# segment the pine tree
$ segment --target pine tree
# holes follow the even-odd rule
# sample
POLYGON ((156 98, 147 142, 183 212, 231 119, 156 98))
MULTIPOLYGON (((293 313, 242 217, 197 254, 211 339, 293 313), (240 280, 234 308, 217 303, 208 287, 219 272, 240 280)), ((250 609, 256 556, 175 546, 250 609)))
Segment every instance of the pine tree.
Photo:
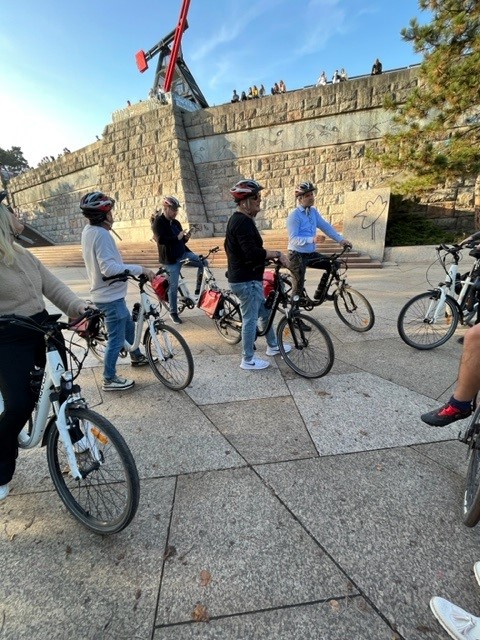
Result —
POLYGON ((421 26, 415 17, 401 32, 402 38, 412 44, 415 51, 424 55, 419 69, 418 84, 403 105, 396 104, 393 95, 385 99, 385 108, 395 111, 393 132, 384 136, 385 152, 375 157, 386 169, 401 169, 403 174, 400 180, 402 193, 410 195, 421 195, 438 186, 453 181, 461 182, 466 179, 476 179, 476 221, 480 227, 480 92, 478 83, 480 75, 480 2, 476 0, 419 0, 419 9, 431 12, 432 21, 421 26))

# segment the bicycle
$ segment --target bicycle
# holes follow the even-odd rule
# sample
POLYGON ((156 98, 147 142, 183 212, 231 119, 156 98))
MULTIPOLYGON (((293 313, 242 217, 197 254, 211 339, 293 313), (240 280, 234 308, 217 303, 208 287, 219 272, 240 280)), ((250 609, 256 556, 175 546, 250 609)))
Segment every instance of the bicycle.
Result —
POLYGON ((478 301, 473 291, 472 284, 480 273, 480 249, 475 249, 472 243, 464 245, 450 245, 442 244, 436 248, 437 260, 445 271, 446 277, 444 282, 440 282, 437 287, 415 296, 404 305, 399 314, 397 321, 397 328, 400 336, 404 342, 410 346, 420 350, 428 350, 444 344, 452 337, 459 323, 466 325, 470 324, 477 313, 478 301), (462 275, 458 274, 458 267, 461 257, 461 251, 466 248, 471 248, 469 255, 476 259, 469 272, 462 275), (449 255, 454 261, 447 270, 446 262, 449 255))
MULTIPOLYGON (((180 271, 178 291, 178 314, 182 313, 185 308, 192 309, 196 307, 201 309, 214 321, 215 327, 224 340, 230 344, 237 344, 241 339, 241 330, 242 322, 239 303, 237 297, 229 290, 220 288, 208 263, 208 258, 219 251, 219 246, 208 250, 207 256, 199 255, 204 267, 198 296, 194 296, 189 292, 188 284, 180 271)), ((152 285, 163 307, 168 311, 170 310, 168 299, 168 271, 162 266, 158 271, 152 285)), ((187 259, 181 262, 187 265, 189 261, 187 259)))
MULTIPOLYGON (((81 394, 81 387, 74 382, 80 373, 88 350, 84 350, 83 359, 79 360, 68 346, 64 345, 71 364, 76 363, 78 370, 75 375, 59 351, 59 347, 64 350, 57 336, 60 331, 73 328, 76 321, 67 323, 59 321, 61 314, 52 315, 41 325, 24 316, 2 317, 0 321, 43 333, 45 337, 46 364, 44 369, 36 369, 32 374, 32 389, 39 395, 31 418, 18 437, 19 448, 31 449, 38 445, 45 446, 49 471, 55 488, 68 511, 80 522, 95 533, 106 535, 120 532, 131 522, 137 510, 140 491, 139 478, 134 459, 124 439, 115 427, 104 417, 90 409, 81 394)), ((93 315, 91 311, 82 315, 80 319, 93 315)))
MULTIPOLYGON (((466 429, 458 434, 458 440, 468 445, 468 452, 467 457, 468 461, 463 504, 463 521, 466 526, 471 527, 475 526, 480 520, 480 407, 477 394, 472 403, 474 412, 466 429)), ((475 297, 476 305, 476 325, 480 322, 480 276, 479 276, 471 286, 475 297)))
MULTIPOLYGON (((280 354, 287 365, 298 374, 307 378, 318 378, 328 374, 334 362, 334 349, 332 341, 327 331, 319 321, 301 312, 298 306, 298 296, 291 297, 288 292, 288 276, 280 273, 281 265, 277 260, 267 260, 266 265, 274 264, 273 276, 269 279, 272 285, 272 289, 266 299, 265 303, 270 312, 265 328, 261 331, 257 329, 257 337, 265 336, 274 322, 276 314, 279 310, 284 314, 277 326, 276 333, 280 354), (284 344, 291 344, 291 350, 287 352, 284 344)), ((265 275, 273 272, 266 270, 265 275)))
MULTIPOLYGON (((342 322, 356 332, 367 332, 374 326, 375 318, 373 308, 363 294, 354 289, 347 283, 346 274, 348 267, 346 260, 339 259, 351 249, 347 246, 339 253, 326 256, 321 261, 329 260, 330 264, 329 270, 323 273, 317 286, 314 298, 310 298, 305 288, 300 297, 299 305, 308 312, 323 304, 326 300, 333 301, 335 312, 342 322)), ((315 262, 311 262, 308 268, 315 268, 315 262)), ((290 287, 292 282, 289 277, 290 287)))
MULTIPOLYGON (((194 373, 194 364, 192 355, 187 343, 181 334, 167 324, 162 318, 158 310, 158 305, 153 304, 145 290, 148 279, 145 275, 135 276, 127 271, 108 277, 103 277, 103 281, 126 281, 130 279, 138 283, 140 294, 140 302, 136 302, 133 306, 132 315, 135 325, 135 335, 133 345, 125 341, 124 348, 120 353, 120 357, 126 357, 128 353, 137 349, 142 341, 142 334, 145 321, 147 326, 143 335, 143 342, 147 359, 154 374, 165 386, 173 390, 182 390, 190 384, 194 373)), ((98 335, 86 339, 90 349, 99 361, 103 361, 108 335, 105 323, 102 318, 98 335)))

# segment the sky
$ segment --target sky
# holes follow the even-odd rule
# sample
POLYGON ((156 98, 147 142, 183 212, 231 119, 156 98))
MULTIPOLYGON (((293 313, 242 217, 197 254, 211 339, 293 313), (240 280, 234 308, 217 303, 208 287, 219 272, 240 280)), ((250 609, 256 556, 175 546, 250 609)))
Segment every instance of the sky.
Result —
MULTIPOLYGON (((153 84, 158 57, 153 59, 143 75, 136 69, 135 54, 140 49, 148 51, 177 26, 182 0, 54 0, 10 2, 2 0, 0 42, 0 148, 20 147, 30 166, 36 166, 43 156, 57 156, 66 147, 73 151, 94 142, 112 120, 112 112, 125 107, 126 103, 146 99, 153 84)), ((345 68, 349 77, 368 74, 375 59, 380 58, 384 71, 421 63, 421 57, 414 53, 412 45, 402 40, 400 32, 415 16, 421 23, 430 22, 430 16, 419 9, 417 0, 241 0, 191 0, 188 15, 189 28, 184 32, 182 43, 183 57, 210 107, 229 102, 234 88, 239 92, 263 83, 268 93, 273 84, 283 78, 288 90, 299 89, 315 83, 323 69, 330 81, 335 69, 345 68)))

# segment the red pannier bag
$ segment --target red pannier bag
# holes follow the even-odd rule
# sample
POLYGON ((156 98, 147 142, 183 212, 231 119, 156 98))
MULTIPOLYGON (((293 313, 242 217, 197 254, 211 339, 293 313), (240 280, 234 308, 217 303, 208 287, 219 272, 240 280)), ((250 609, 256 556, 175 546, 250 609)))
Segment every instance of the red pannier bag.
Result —
POLYGON ((219 317, 219 312, 221 307, 222 297, 222 292, 208 289, 202 293, 198 306, 206 313, 206 315, 213 319, 219 317))
POLYGON ((153 279, 151 284, 158 298, 162 301, 168 301, 168 286, 169 282, 167 277, 163 275, 156 275, 153 279))
POLYGON ((265 300, 274 289, 275 287, 275 272, 270 270, 265 270, 263 276, 263 289, 265 300))

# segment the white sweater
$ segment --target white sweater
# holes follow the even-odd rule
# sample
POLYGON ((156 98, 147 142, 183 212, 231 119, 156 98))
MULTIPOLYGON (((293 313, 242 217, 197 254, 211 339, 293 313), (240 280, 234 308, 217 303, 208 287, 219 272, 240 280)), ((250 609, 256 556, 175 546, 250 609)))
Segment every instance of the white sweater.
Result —
POLYGON ((90 288, 93 303, 111 302, 125 297, 127 293, 128 282, 104 282, 102 278, 122 273, 127 270, 133 275, 139 276, 143 271, 142 267, 138 265, 126 264, 122 261, 121 255, 111 234, 106 228, 96 225, 87 224, 83 229, 81 241, 83 257, 90 284, 90 288))

